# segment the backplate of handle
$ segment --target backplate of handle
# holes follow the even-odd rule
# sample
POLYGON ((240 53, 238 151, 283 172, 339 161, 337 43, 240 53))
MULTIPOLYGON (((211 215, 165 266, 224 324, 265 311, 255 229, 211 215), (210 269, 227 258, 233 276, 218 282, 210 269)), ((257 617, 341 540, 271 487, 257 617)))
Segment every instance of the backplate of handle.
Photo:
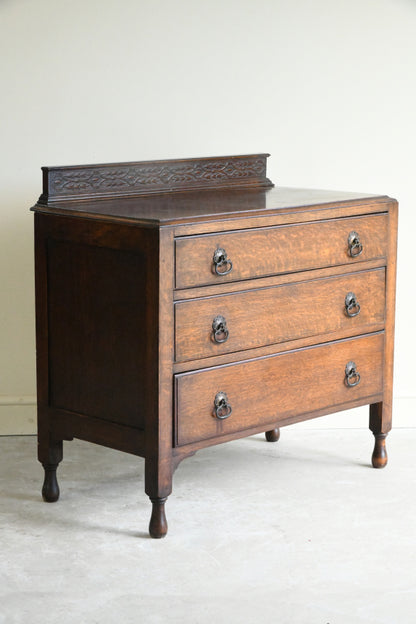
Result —
POLYGON ((221 420, 223 420, 227 418, 231 415, 232 411, 231 405, 229 404, 228 399, 226 393, 221 391, 216 394, 214 401, 214 407, 213 416, 221 420))
POLYGON ((347 387, 352 387, 357 386, 360 382, 361 377, 357 370, 356 364, 353 360, 347 363, 345 370, 345 376, 344 380, 347 387))
POLYGON ((348 292, 345 298, 345 311, 348 317, 353 317, 357 316, 360 312, 360 303, 359 305, 356 295, 352 292, 348 292))
POLYGON ((214 271, 218 276, 226 275, 230 273, 233 267, 232 261, 228 259, 225 249, 221 248, 217 248, 214 253, 213 258, 213 265, 214 271))
POLYGON ((226 342, 229 336, 229 331, 227 327, 226 319, 223 316, 219 315, 214 318, 212 325, 213 335, 212 333, 213 340, 217 343, 222 343, 226 342))
POLYGON ((360 240, 359 235, 356 231, 350 231, 348 238, 348 252, 351 257, 356 257, 361 254, 363 250, 363 246, 360 240))

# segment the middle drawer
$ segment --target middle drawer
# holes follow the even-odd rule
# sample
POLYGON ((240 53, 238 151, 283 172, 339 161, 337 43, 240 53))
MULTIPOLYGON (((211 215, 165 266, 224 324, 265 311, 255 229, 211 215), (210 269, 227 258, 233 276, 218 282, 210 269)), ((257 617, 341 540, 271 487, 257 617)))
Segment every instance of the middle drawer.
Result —
POLYGON ((179 362, 208 357, 333 332, 345 331, 345 336, 369 332, 379 328, 384 323, 385 301, 385 268, 376 269, 344 275, 192 300, 175 303, 175 360, 179 362))

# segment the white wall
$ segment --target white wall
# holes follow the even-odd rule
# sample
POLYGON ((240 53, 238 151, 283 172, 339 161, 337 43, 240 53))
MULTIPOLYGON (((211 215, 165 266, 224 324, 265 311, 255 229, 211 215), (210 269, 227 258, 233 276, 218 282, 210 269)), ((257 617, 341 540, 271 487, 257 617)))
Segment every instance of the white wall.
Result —
MULTIPOLYGON (((400 227, 395 396, 416 397, 413 354, 416 350, 413 328, 416 301, 414 285, 416 221, 415 158, 416 132, 416 0, 213 0, 206 2, 194 0, 0 0, 0 119, 1 139, 0 162, 1 187, 0 200, 0 432, 34 431, 35 370, 32 214, 27 211, 41 192, 40 166, 270 151, 269 175, 277 184, 382 193, 397 197, 401 202, 400 227)), ((405 416, 398 424, 410 424, 405 416)))

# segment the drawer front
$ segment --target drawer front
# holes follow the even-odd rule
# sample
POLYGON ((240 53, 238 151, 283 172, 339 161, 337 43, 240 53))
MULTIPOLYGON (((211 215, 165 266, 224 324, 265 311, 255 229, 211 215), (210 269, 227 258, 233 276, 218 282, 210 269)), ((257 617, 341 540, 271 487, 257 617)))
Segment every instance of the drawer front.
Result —
MULTIPOLYGON (((382 370, 384 334, 380 333, 363 337, 345 340, 240 363, 177 375, 175 379, 177 412, 176 417, 176 441, 179 446, 245 430, 251 427, 273 425, 284 419, 336 406, 347 407, 348 403, 381 394, 382 388, 382 370), (215 400, 219 393, 225 393, 232 412, 227 418, 221 419, 215 415, 215 400), (355 362, 360 379, 358 384, 350 387, 345 384, 345 368, 350 361, 355 362)), ((229 407, 219 407, 218 416, 227 416, 229 407)), ((350 377, 350 383, 356 383, 359 377, 350 377)))
POLYGON ((383 268, 340 276, 237 293, 175 303, 175 352, 177 361, 184 361, 218 355, 296 339, 338 331, 345 331, 345 336, 370 332, 381 328, 384 322, 385 300, 385 270, 383 268), (347 300, 348 293, 353 293, 358 306, 352 304, 351 297, 347 300))
POLYGON ((176 288, 182 288, 247 279, 288 272, 352 263, 386 256, 387 214, 378 214, 363 217, 346 218, 296 225, 284 226, 211 234, 193 237, 185 237, 176 239, 176 288), (354 232, 358 234, 359 244, 354 244, 354 235, 349 246, 349 236, 354 232), (225 250, 226 260, 221 252, 217 253, 218 264, 214 264, 214 255, 218 250, 225 250), (353 245, 352 253, 357 255, 351 257, 351 245, 353 245))

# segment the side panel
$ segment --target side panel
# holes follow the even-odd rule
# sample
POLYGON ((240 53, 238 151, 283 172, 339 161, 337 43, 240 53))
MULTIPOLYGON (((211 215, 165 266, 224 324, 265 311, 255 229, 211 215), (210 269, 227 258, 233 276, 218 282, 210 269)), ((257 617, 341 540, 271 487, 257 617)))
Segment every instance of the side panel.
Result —
POLYGON ((154 302, 149 294, 149 284, 157 280, 158 264, 157 235, 150 229, 95 222, 76 218, 36 215, 36 272, 39 438, 54 437, 77 437, 143 455, 146 405, 157 401, 157 346, 149 343, 157 331, 157 310, 151 308, 154 302), (138 433, 135 441, 128 440, 130 428, 138 433), (151 357, 156 361, 152 366, 151 357))
POLYGON ((50 406, 144 429, 143 396, 145 388, 144 372, 146 368, 144 346, 144 322, 145 258, 141 252, 125 251, 52 239, 48 241, 47 253, 48 260, 49 375, 50 389, 49 396, 50 406))

